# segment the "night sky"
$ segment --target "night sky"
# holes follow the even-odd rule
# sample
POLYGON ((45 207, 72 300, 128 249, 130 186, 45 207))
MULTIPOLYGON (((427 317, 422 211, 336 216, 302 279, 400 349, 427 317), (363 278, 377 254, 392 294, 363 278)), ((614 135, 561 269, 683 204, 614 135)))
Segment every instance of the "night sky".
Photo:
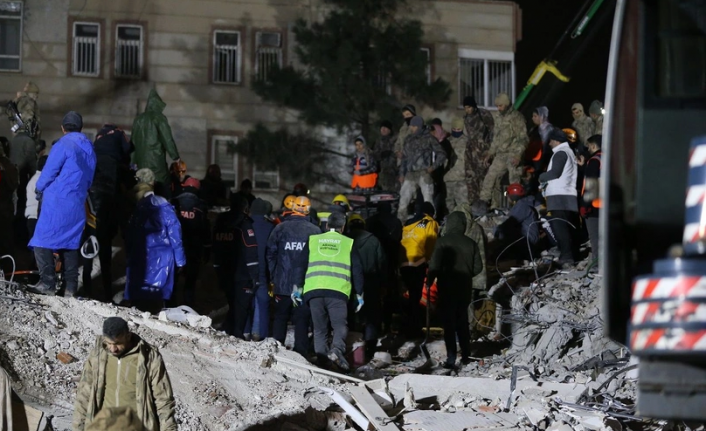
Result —
MULTIPOLYGON (((613 12, 615 5, 615 0, 606 0, 580 39, 572 40, 569 37, 554 59, 559 61, 557 67, 572 80, 564 85, 552 75, 546 73, 541 86, 535 88, 531 97, 523 108, 523 113, 543 104, 549 107, 550 122, 559 127, 570 127, 572 120, 570 108, 573 103, 578 102, 582 103, 587 115, 590 103, 595 99, 603 101, 604 97, 613 12), (588 37, 592 37, 588 44, 581 42, 588 37)), ((584 5, 585 0, 515 0, 522 9, 522 41, 518 42, 516 56, 517 90, 518 95, 539 62, 549 55, 566 29, 584 5)))

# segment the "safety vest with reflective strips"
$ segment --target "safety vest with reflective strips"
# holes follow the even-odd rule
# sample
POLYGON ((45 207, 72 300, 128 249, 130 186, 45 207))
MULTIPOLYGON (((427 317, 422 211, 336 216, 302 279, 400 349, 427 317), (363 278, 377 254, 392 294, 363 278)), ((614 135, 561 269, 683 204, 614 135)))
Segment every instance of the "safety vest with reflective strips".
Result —
POLYGON ((333 231, 309 237, 309 261, 305 279, 303 294, 318 289, 327 289, 341 292, 349 298, 352 290, 351 275, 351 252, 353 245, 353 240, 333 231))
MULTIPOLYGON (((602 153, 599 151, 591 157, 586 163, 587 164, 592 160, 597 160, 599 165, 599 169, 603 168, 602 167, 601 157, 602 153)), ((592 200, 591 205, 595 208, 601 208, 602 204, 600 197, 592 200)), ((581 193, 582 198, 586 188, 586 178, 584 177, 581 193)))

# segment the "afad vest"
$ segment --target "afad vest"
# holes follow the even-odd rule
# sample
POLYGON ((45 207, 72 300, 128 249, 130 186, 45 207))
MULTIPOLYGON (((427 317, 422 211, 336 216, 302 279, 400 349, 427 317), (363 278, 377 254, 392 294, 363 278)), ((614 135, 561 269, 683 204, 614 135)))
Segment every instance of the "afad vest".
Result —
POLYGON ((341 292, 349 298, 352 290, 351 275, 351 252, 353 245, 353 240, 336 232, 333 231, 313 236, 309 237, 309 263, 305 278, 303 294, 318 289, 327 289, 341 292))

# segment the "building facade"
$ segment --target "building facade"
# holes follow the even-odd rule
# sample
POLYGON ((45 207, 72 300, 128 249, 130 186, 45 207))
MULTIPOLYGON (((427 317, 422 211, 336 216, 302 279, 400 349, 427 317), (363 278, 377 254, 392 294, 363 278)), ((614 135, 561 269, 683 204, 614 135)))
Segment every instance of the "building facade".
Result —
MULTIPOLYGON (((83 114, 86 134, 92 138, 102 124, 110 122, 120 126, 129 133, 134 117, 143 110, 150 89, 155 88, 167 105, 165 114, 169 119, 180 153, 194 176, 201 177, 209 164, 219 163, 226 179, 235 183, 251 177, 259 194, 279 194, 279 190, 289 190, 297 178, 281 178, 276 168, 252 165, 227 149, 259 121, 274 128, 296 122, 296 113, 262 101, 251 89, 251 79, 265 74, 275 64, 295 64, 293 24, 297 18, 316 20, 324 16, 326 10, 320 0, 0 0, 0 100, 9 100, 30 80, 38 84, 43 137, 48 143, 60 136, 60 121, 66 111, 75 110, 83 114)), ((495 95, 502 90, 515 95, 514 51, 521 34, 519 6, 508 1, 445 0, 420 0, 411 13, 423 22, 425 32, 424 49, 430 60, 427 72, 430 80, 441 77, 452 83, 454 94, 443 112, 422 111, 421 115, 439 117, 446 121, 462 113, 459 106, 464 96, 474 94, 482 106, 492 106, 495 95)), ((0 136, 10 136, 10 123, 0 123, 0 136)))

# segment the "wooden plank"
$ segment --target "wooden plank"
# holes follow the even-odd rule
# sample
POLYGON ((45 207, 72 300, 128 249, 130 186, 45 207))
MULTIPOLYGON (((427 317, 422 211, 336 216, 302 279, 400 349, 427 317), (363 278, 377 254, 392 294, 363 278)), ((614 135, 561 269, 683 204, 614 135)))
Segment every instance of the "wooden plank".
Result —
POLYGON ((374 427, 380 431, 400 431, 399 427, 392 422, 388 423, 384 423, 384 419, 390 419, 384 411, 376 402, 365 386, 349 386, 349 390, 358 407, 369 420, 374 427))

